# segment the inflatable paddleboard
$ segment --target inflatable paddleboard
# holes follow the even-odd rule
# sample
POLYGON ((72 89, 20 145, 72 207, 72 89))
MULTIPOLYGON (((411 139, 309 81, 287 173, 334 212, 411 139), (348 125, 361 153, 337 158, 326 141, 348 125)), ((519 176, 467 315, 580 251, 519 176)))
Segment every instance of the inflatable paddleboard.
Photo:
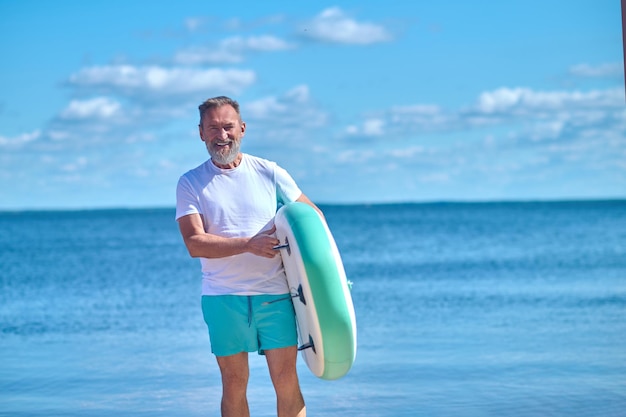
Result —
POLYGON ((299 349, 306 364, 313 374, 323 379, 332 380, 342 377, 350 370, 356 355, 356 319, 348 282, 336 243, 325 222, 314 208, 305 203, 295 202, 283 206, 278 210, 275 220, 277 238, 281 241, 279 247, 290 289, 297 318, 300 345, 299 349))

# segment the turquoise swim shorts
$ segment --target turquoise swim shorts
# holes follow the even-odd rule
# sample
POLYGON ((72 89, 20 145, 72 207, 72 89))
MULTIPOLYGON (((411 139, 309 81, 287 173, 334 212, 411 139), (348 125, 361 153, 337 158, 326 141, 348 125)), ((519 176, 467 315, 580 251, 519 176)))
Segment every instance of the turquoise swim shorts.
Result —
POLYGON ((217 356, 227 356, 243 352, 251 352, 256 351, 262 355, 267 350, 297 345, 297 332, 295 314, 290 294, 280 295, 260 295, 246 296, 234 295, 202 296, 202 308, 204 319, 208 327, 212 352, 217 356))

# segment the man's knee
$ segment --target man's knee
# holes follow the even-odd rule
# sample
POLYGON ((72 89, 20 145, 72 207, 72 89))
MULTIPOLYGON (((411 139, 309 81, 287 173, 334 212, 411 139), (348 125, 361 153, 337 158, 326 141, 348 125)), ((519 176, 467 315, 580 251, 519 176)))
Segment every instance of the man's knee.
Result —
POLYGON ((248 374, 239 374, 235 372, 222 372, 222 384, 224 387, 226 389, 245 390, 247 386, 248 382, 248 374))
POLYGON ((286 390, 288 391, 299 390, 299 385, 296 366, 297 352, 296 347, 290 347, 288 348, 284 348, 266 351, 267 360, 271 378, 277 390, 286 390))

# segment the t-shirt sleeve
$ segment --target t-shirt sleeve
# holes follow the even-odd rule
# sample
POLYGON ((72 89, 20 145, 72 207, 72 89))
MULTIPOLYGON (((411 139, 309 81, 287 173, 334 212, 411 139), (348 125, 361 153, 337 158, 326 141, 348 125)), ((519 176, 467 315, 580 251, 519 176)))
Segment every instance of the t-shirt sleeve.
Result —
POLYGON ((175 220, 190 214, 200 213, 199 202, 199 197, 191 185, 190 181, 183 175, 178 182, 176 190, 176 213, 175 220))
POLYGON ((300 197, 302 193, 295 181, 287 171, 279 166, 276 166, 276 176, 277 198, 279 202, 284 204, 296 201, 300 197))

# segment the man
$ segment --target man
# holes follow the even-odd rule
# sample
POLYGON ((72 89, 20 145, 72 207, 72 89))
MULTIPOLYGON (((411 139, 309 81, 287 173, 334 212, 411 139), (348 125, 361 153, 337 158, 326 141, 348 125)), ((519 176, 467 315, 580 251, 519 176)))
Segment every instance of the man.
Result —
POLYGON ((280 243, 276 238, 273 220, 279 203, 298 201, 306 203, 319 210, 301 191, 288 173, 272 162, 240 152, 240 146, 247 125, 242 121, 238 102, 222 96, 209 99, 199 106, 200 115, 199 134, 210 155, 210 160, 181 176, 177 188, 177 205, 176 216, 183 239, 190 255, 201 259, 203 279, 202 288, 202 311, 209 330, 212 351, 216 356, 221 375, 223 388, 221 406, 222 417, 250 416, 246 393, 249 373, 248 352, 256 351, 266 356, 270 376, 276 393, 278 417, 306 416, 306 411, 296 372, 297 346, 297 334, 295 316, 281 259, 274 247, 280 243))

